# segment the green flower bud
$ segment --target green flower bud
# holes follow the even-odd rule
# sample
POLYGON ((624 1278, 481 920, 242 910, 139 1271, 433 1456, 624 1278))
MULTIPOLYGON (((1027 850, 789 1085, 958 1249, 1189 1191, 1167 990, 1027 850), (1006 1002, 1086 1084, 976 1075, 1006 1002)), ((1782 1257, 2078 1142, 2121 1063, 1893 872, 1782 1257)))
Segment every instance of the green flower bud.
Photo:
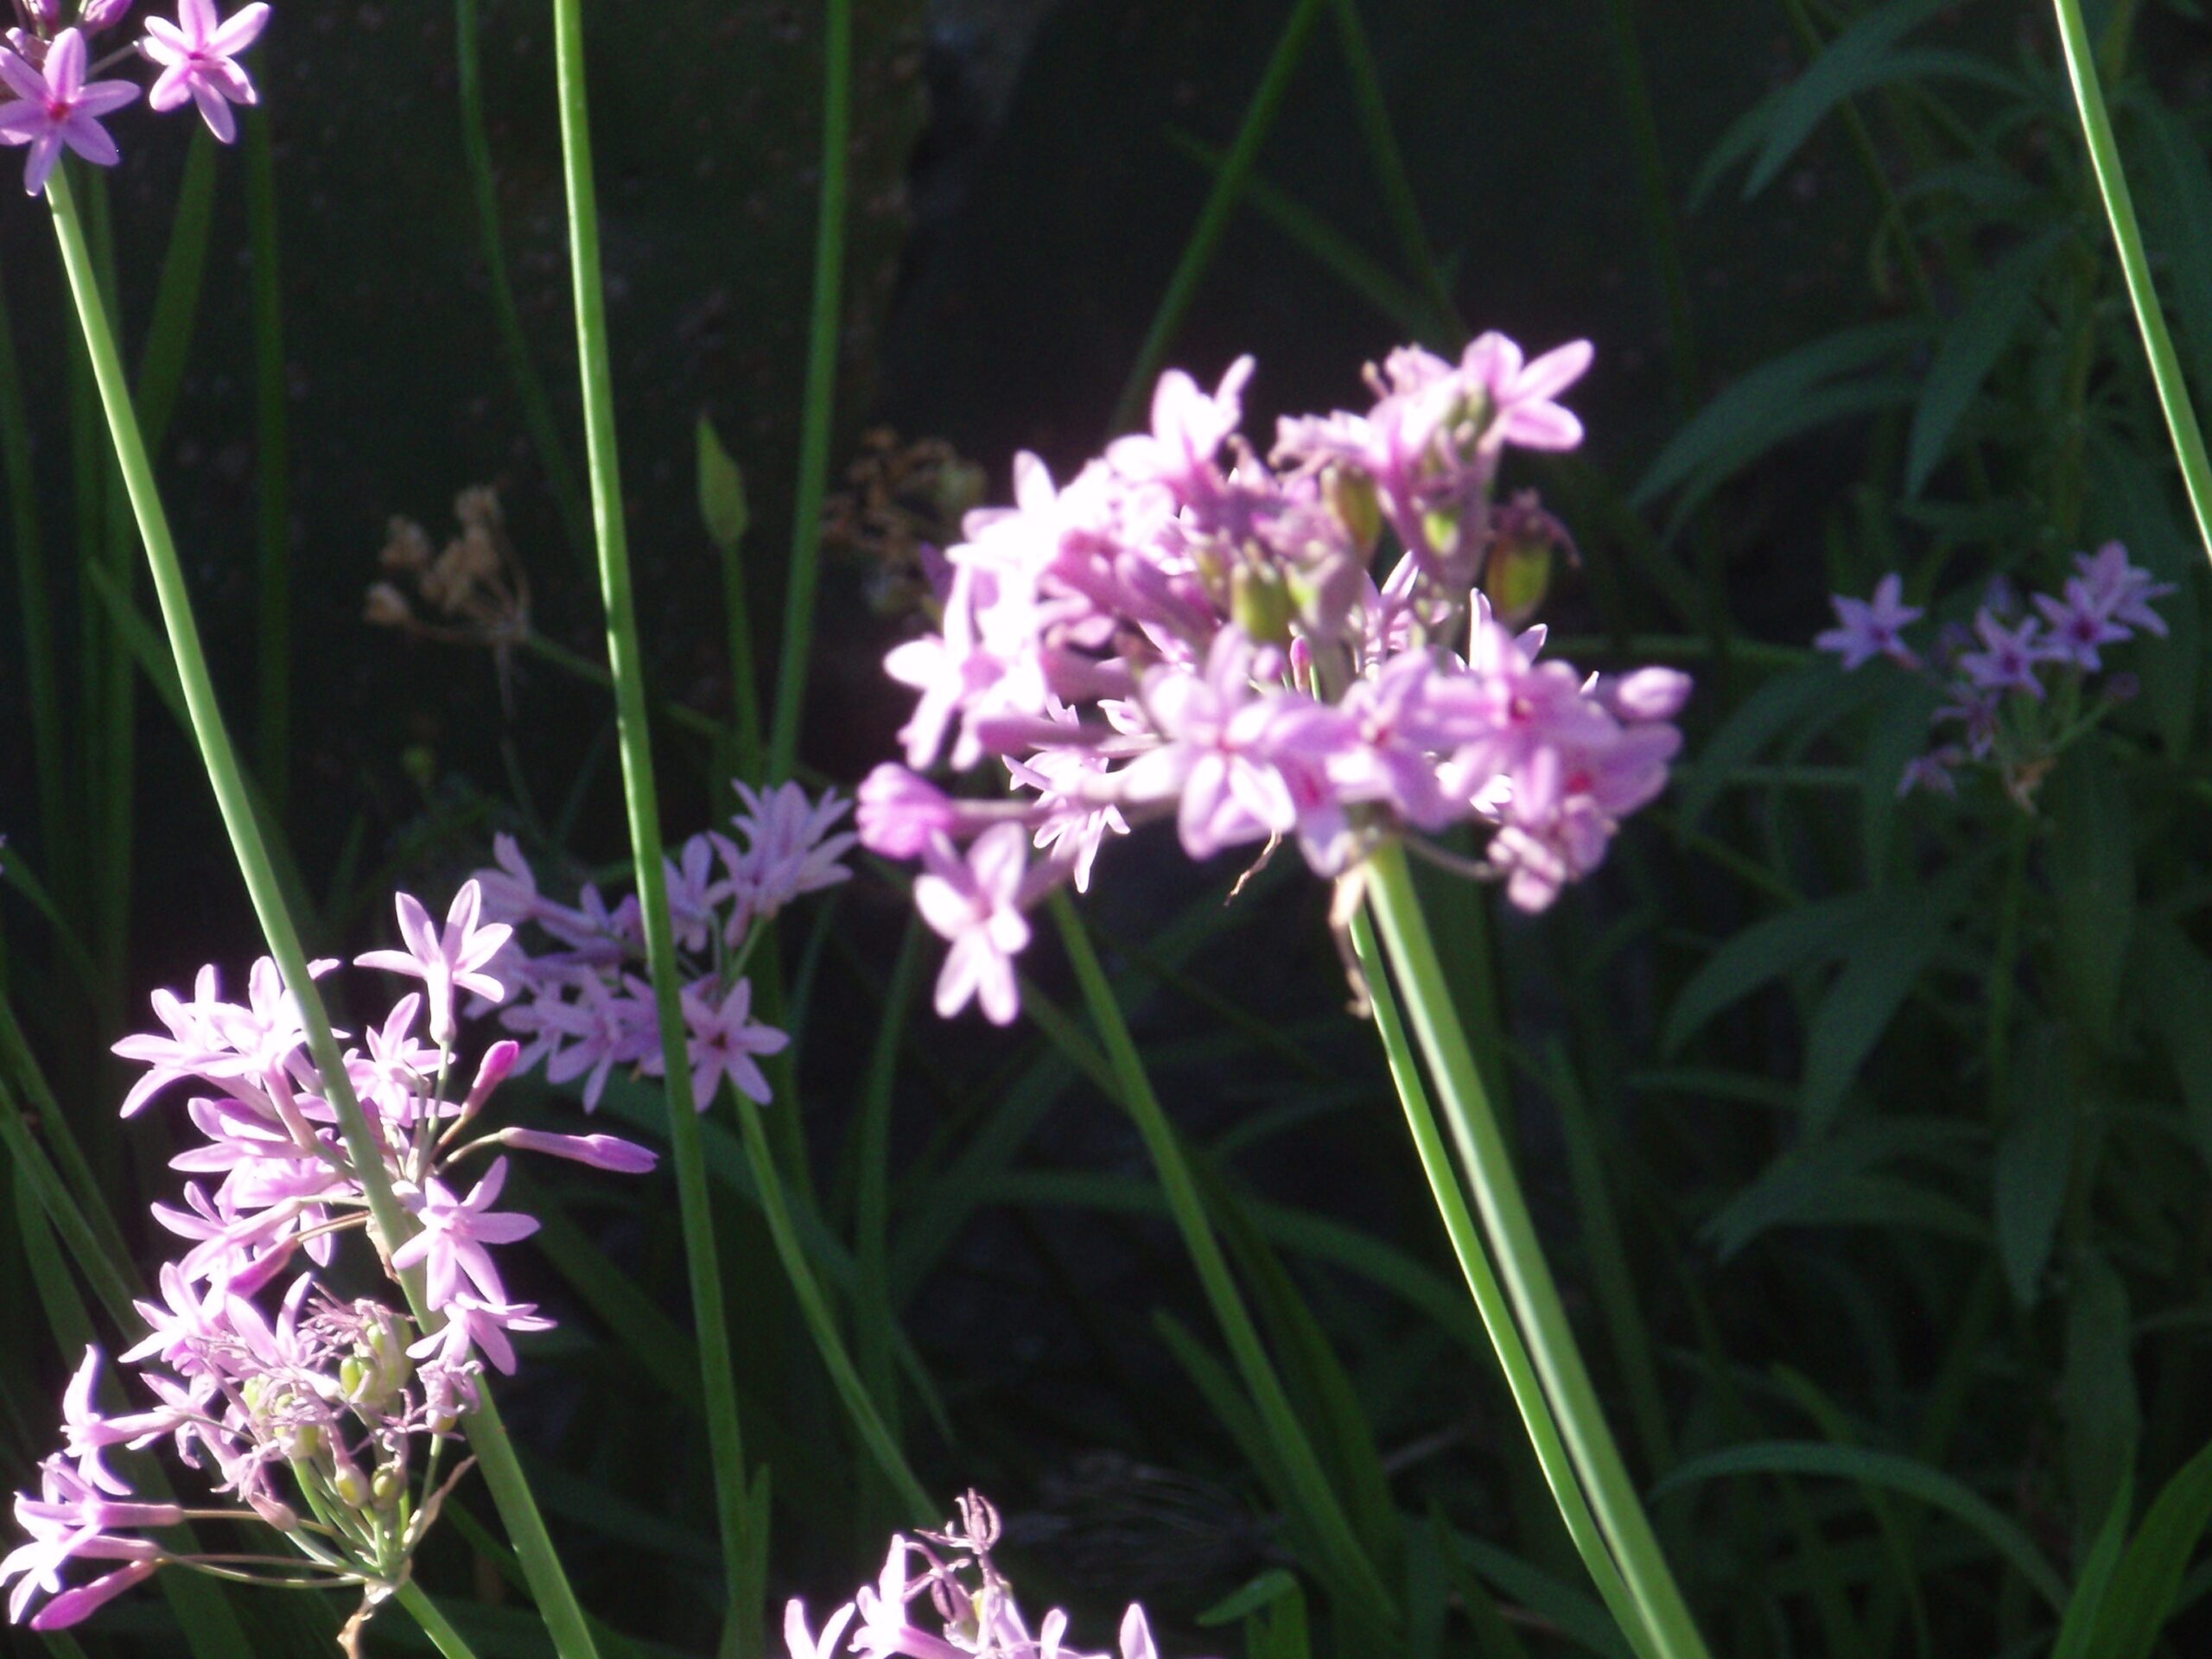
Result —
POLYGON ((1287 646, 1294 608, 1291 596, 1278 572, 1241 564, 1232 576, 1230 613, 1235 623, 1254 643, 1287 646))
POLYGON ((1322 490, 1330 510, 1347 531, 1361 563, 1370 562, 1381 535, 1382 518, 1378 494, 1374 482, 1366 474, 1341 467, 1329 467, 1322 475, 1322 490))

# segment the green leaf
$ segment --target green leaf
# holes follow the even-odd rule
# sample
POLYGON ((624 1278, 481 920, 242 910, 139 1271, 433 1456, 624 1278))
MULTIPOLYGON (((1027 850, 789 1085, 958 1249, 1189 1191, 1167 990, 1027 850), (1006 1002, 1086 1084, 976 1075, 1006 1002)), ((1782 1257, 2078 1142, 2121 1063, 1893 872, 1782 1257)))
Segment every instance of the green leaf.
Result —
POLYGON ((1916 497, 1947 450, 1961 418, 2031 312, 2036 288, 2053 256, 2064 243, 2072 227, 2062 225, 2017 249, 1991 269, 1942 335, 1915 411, 1908 448, 1907 493, 1916 497))
POLYGON ((1917 320, 1895 320, 1854 327, 1804 345, 1745 373, 1698 412, 1663 448, 1631 493, 1630 505, 1640 509, 1718 461, 1738 467, 1786 436, 1804 429, 1801 413, 1817 394, 1834 390, 1840 381, 1898 355, 1925 339, 1928 325, 1917 320))
POLYGON ((1263 1572, 1217 1603, 1195 1615, 1195 1621, 1201 1628, 1211 1628, 1235 1622, 1272 1604, 1285 1595, 1297 1592, 1299 1586, 1296 1576, 1287 1568, 1277 1567, 1263 1572))
POLYGON ((1859 932, 1846 963, 1819 1002, 1808 1024, 1802 1109, 1808 1135, 1817 1138, 1831 1126, 1864 1061, 1942 945, 1947 931, 1949 911, 1921 894, 1883 893, 1875 916, 1859 932))
POLYGON ((2092 457, 2098 489, 2096 520, 2126 543, 2133 561, 2178 590, 2155 606, 2170 629, 2166 639, 2144 635, 2122 652, 2125 665, 2136 671, 2142 683, 2144 706, 2168 753, 2178 757, 2190 753, 2203 657, 2205 560, 2194 538, 2177 518, 2168 477, 2153 470, 2136 450, 2117 441, 2097 443, 2092 457))
POLYGON ((1862 891, 1812 902, 1764 918, 1731 936, 1688 979, 1669 1009, 1662 1036, 1662 1052, 1673 1055, 1716 1014, 1799 967, 1848 953, 1853 941, 1885 907, 1885 894, 1862 891))
POLYGON ((1802 667, 1771 678, 1738 703, 1679 772, 1676 796, 1682 834, 1694 830, 1736 773, 1785 732, 1801 736, 1841 718, 1883 693, 1879 673, 1845 674, 1833 658, 1822 655, 1802 667))
POLYGON ((1907 1159, 1940 1159, 1979 1140, 1980 1131, 1968 1124, 1889 1118, 1854 1125, 1785 1153, 1706 1223, 1700 1232, 1726 1260, 1771 1228, 1867 1221, 1888 1225, 1934 1224, 1940 1230, 1975 1232, 1972 1217, 1947 1200, 1930 1205, 1932 1195, 1882 1173, 1890 1166, 1907 1159))
MULTIPOLYGON (((2212 1516, 2212 1445, 2208 1445, 2166 1483, 2113 1574, 2110 1588, 2101 1602, 2093 1637, 2082 1644, 2082 1659, 2149 1659, 2162 1628, 2174 1611, 2183 1573, 2212 1516)), ((2056 1653, 2052 1659, 2070 1659, 2056 1653)))
POLYGON ((1963 1522, 2004 1557, 2052 1608, 2063 1607, 2067 1598, 2063 1583, 2025 1529, 1955 1477, 1909 1457, 1878 1450, 1819 1442, 1772 1441, 1732 1447, 1690 1460, 1667 1474, 1654 1489, 1654 1498, 1716 1478, 1743 1474, 1827 1476, 1900 1491, 1963 1522))
POLYGON ((2132 1331, 2126 1285, 2100 1254, 2086 1254, 2075 1269, 2069 1295, 2060 1396, 2066 1425, 2068 1471, 2077 1514, 2086 1516, 2104 1515, 2126 1474, 2140 1427, 2140 1413, 2131 1352, 2132 1331))
POLYGON ((2050 869, 2056 893, 2062 972, 2084 1025, 2099 1034, 2109 1032, 2135 917, 2135 870, 2131 819, 2126 794, 2101 742, 2093 738, 2069 749, 2046 788, 2046 808, 2052 823, 2050 869))
POLYGON ((2041 1281, 2052 1247, 2071 1169, 2075 1122, 2062 1043, 2048 1027, 2031 1027, 2021 1034, 2009 1073, 2011 1095, 2007 1122, 1995 1160, 1993 1207, 1995 1233, 2006 1277, 2017 1301, 2025 1308, 2038 1300, 2041 1281))
POLYGON ((709 418, 702 413, 696 423, 697 494, 702 520, 710 539, 724 556, 734 552, 742 542, 749 526, 749 510, 742 470, 725 448, 709 418))
POLYGON ((2122 1480, 2099 1533, 2079 1572, 2051 1652, 2050 1659, 2100 1659, 2107 1649, 2101 1640, 2099 1630, 2109 1586, 2127 1541, 2128 1526, 2133 1516, 2133 1477, 2122 1480))
POLYGON ((2190 1135, 2209 1163, 2212 1161, 2212 965, 2170 918, 2147 912, 2139 920, 2135 939, 2136 977, 2145 994, 2136 1001, 2163 1042, 2188 1112, 2190 1135))
POLYGON ((1849 96, 1901 80, 1967 79, 2018 94, 2018 80, 1986 61, 1961 53, 1936 48, 1888 49, 1888 39, 1916 24, 1936 8, 1927 0, 1910 0, 1910 3, 1878 10, 1845 31, 1783 94, 1770 114, 1766 141, 1747 176, 1742 199, 1748 202, 1769 185, 1825 118, 1849 96))

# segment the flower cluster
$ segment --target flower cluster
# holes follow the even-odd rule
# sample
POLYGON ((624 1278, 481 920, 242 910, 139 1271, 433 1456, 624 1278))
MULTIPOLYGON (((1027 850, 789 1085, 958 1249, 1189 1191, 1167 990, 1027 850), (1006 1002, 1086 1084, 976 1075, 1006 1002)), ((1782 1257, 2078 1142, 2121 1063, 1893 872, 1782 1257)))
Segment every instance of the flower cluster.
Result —
MULTIPOLYGON (((713 831, 693 836, 664 864, 668 899, 685 982, 681 999, 696 1105, 704 1112, 725 1078, 756 1103, 766 1103, 771 1091, 756 1058, 779 1052, 789 1041, 785 1033, 752 1018, 752 985, 742 971, 762 924, 801 895, 844 881, 850 873, 841 861, 855 837, 836 828, 851 804, 831 791, 813 800, 795 783, 759 791, 737 782, 742 809, 730 821, 735 837, 713 831)), ((662 1076, 664 1061, 652 989, 645 976, 642 909, 632 894, 610 906, 596 885, 584 884, 573 907, 545 898, 515 840, 503 834, 494 840, 496 867, 479 873, 489 912, 517 928, 534 925, 553 946, 533 956, 511 940, 497 962, 499 973, 519 985, 518 999, 501 1016, 505 1027, 525 1039, 516 1064, 525 1068, 541 1062, 555 1083, 584 1077, 583 1104, 593 1110, 617 1065, 662 1076)))
POLYGON ((404 950, 372 950, 356 962, 421 979, 342 1060, 387 1185, 415 1226, 382 1262, 394 1300, 342 1297, 325 1281, 342 1237, 369 1230, 372 1199, 326 1077, 311 1058, 298 1000, 268 958, 253 966, 242 1003, 224 1000, 215 969, 203 969, 188 999, 162 990, 152 1000, 163 1032, 124 1039, 115 1052, 146 1068, 122 1106, 129 1117, 184 1084, 182 1111, 199 1139, 170 1161, 187 1179, 181 1205, 156 1205, 154 1218, 186 1244, 159 1272, 159 1300, 137 1303, 147 1334, 118 1357, 146 1399, 111 1414, 97 1395, 101 1355, 88 1350, 64 1397, 63 1450, 43 1464, 40 1492, 18 1496, 14 1512, 29 1540, 0 1561, 12 1622, 46 1594, 32 1627, 61 1629, 167 1564, 200 1565, 151 1535, 189 1519, 269 1525, 289 1535, 296 1556, 221 1555, 222 1571, 276 1582, 365 1586, 370 1607, 396 1584, 438 1507, 442 1462, 478 1402, 483 1367, 514 1370, 513 1332, 550 1330, 552 1322, 508 1294, 492 1250, 537 1230, 531 1216, 495 1209, 507 1172, 505 1149, 539 1152, 625 1173, 652 1169, 653 1154, 613 1137, 480 1127, 480 1113, 518 1055, 512 1039, 488 1047, 465 1090, 455 1090, 456 992, 500 1001, 505 985, 486 969, 510 930, 480 919, 480 893, 473 882, 461 888, 442 929, 410 895, 397 899, 404 950), (138 1501, 105 1454, 167 1440, 224 1503, 212 1510, 138 1501), (103 1575, 65 1589, 62 1571, 75 1561, 106 1564, 103 1575), (402 1273, 421 1269, 420 1315, 397 1296, 402 1273), (489 1165, 462 1196, 461 1170, 488 1155, 489 1165))
POLYGON ((2176 590, 2131 563, 2125 547, 2115 540, 2074 558, 2075 570, 2056 594, 2031 593, 2025 605, 2008 582, 1996 581, 1967 625, 1943 626, 1926 658, 1906 645, 1903 632, 1925 613, 1904 602, 1899 575, 1885 575, 1867 601, 1833 595, 1839 626, 1815 636, 1817 648, 1835 653, 1848 671, 1879 657, 1929 677, 1944 696, 1932 722, 1945 736, 1905 766, 1897 787, 1900 796, 1918 787, 1955 795, 1957 769, 1971 762, 1990 766, 2024 804, 2060 749, 2133 691, 2130 677, 2113 675, 2094 699, 2086 696, 2088 677, 2104 671, 2103 650, 2131 639, 2139 630, 2164 638, 2168 629, 2152 603, 2176 590))
MULTIPOLYGON (((959 1502, 959 1516, 942 1532, 894 1536, 880 1577, 830 1614, 817 1634, 810 1629, 803 1602, 795 1599, 786 1605, 785 1628, 789 1659, 829 1659, 842 1651, 878 1659, 1113 1659, 1114 1655, 1090 1653, 1066 1644, 1067 1615, 1058 1607, 1048 1611, 1033 1633, 1015 1601, 1011 1586, 990 1559, 1001 1529, 996 1513, 987 1501, 972 1491, 959 1502)), ((1118 1659, 1159 1659, 1144 1609, 1132 1603, 1123 1617, 1118 1635, 1118 1659)))
POLYGON ((120 154, 101 121, 139 96, 139 86, 123 79, 87 79, 87 76, 135 56, 159 67, 148 94, 149 106, 164 113, 193 103, 217 139, 228 143, 237 137, 232 106, 257 104, 257 91, 236 59, 258 38, 268 21, 270 7, 256 0, 223 21, 210 0, 181 0, 175 21, 149 16, 143 37, 93 64, 90 41, 124 21, 135 0, 79 0, 69 25, 62 28, 60 0, 14 0, 18 20, 0 48, 0 76, 14 96, 0 106, 0 144, 29 146, 25 181, 29 194, 41 194, 64 147, 98 166, 112 166, 120 154))
POLYGON ((1407 346, 1369 371, 1369 409, 1282 420, 1266 460, 1240 434, 1248 357, 1210 394, 1179 371, 1159 383, 1149 432, 1120 438, 1062 487, 1032 454, 1016 459, 1014 508, 971 512, 947 555, 938 627, 892 651, 886 670, 920 696, 902 734, 906 764, 879 766, 859 791, 858 830, 872 850, 924 862, 914 893, 923 917, 953 944, 937 991, 942 1014, 976 998, 993 1021, 1011 1020, 1018 1006, 1011 959, 1029 937, 1022 911, 1063 878, 1085 887, 1101 842, 1145 818, 1173 817, 1190 856, 1294 836, 1317 873, 1342 877, 1383 836, 1421 838, 1465 823, 1488 835, 1480 873, 1504 880, 1512 903, 1535 912, 1601 862, 1619 821, 1664 787, 1688 680, 1668 669, 1585 678, 1566 663, 1540 658, 1545 630, 1515 631, 1564 531, 1528 495, 1495 501, 1497 469, 1508 448, 1561 451, 1580 442, 1580 423, 1555 400, 1591 361, 1585 341, 1528 360, 1511 340, 1489 333, 1454 362, 1407 346), (949 749, 954 768, 1002 761, 1014 796, 995 803, 956 799, 919 775, 949 749), (1386 532, 1400 555, 1376 580, 1386 532))

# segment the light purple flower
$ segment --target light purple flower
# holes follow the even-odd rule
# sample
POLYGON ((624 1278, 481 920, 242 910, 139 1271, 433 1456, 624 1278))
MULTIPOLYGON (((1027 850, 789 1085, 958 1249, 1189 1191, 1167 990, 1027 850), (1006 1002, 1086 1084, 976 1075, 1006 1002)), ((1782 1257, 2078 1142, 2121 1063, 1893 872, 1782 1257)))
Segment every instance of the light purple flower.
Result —
POLYGON ((1485 445, 1511 444, 1525 448, 1554 451, 1574 448, 1585 435, 1580 421, 1554 399, 1587 371, 1595 353, 1589 340, 1573 340, 1528 361, 1517 343, 1501 334, 1491 332, 1478 336, 1465 348, 1461 365, 1462 373, 1487 397, 1491 416, 1483 438, 1485 445))
POLYGON ((1840 654, 1844 670, 1853 671, 1875 656, 1885 656, 1908 666, 1916 660, 1902 642, 1901 629, 1923 616, 1923 609, 1903 604, 1901 576, 1891 572, 1879 580, 1870 600, 1863 601, 1839 594, 1830 598, 1840 625, 1815 636, 1815 648, 1840 654))
MULTIPOLYGON (((695 1106, 701 1113, 709 1109, 725 1076, 745 1096, 764 1105, 772 1098, 767 1080, 753 1057, 779 1053, 790 1042, 787 1033, 754 1021, 750 1015, 751 983, 742 978, 716 1001, 708 983, 686 987, 682 997, 695 1106)), ((657 1047, 645 1058, 644 1068, 649 1075, 662 1075, 663 1055, 657 1047)))
POLYGON ((963 861, 944 841, 937 842, 925 855, 927 868, 914 882, 914 903, 925 923, 951 944, 936 987, 935 1006, 939 1015, 949 1018, 974 998, 988 1020, 1001 1026, 1010 1024, 1019 1012, 1019 993, 1012 959, 1027 945, 1032 930, 1022 912, 1028 837, 1019 824, 995 825, 978 837, 963 861))
POLYGON ((619 1137, 601 1134, 577 1135, 508 1127, 495 1137, 499 1143, 519 1150, 537 1152, 572 1160, 613 1173, 637 1174, 649 1173, 658 1166, 658 1154, 645 1147, 619 1137))
POLYGON ((796 782, 757 791, 741 779, 732 783, 745 808, 731 819, 743 842, 742 850, 719 836, 736 902, 725 936, 733 946, 749 925, 774 914, 802 895, 846 881, 852 874, 842 861, 858 838, 850 831, 835 831, 853 804, 831 789, 815 800, 796 782))
POLYGON ((2133 565, 2122 543, 2114 540, 2102 544, 2094 555, 2077 555, 2074 560, 2094 605, 2113 620, 2164 638, 2168 626, 2149 601, 2176 593, 2174 584, 2154 582, 2150 572, 2133 565))
POLYGON ((786 1604, 784 1627, 789 1659, 833 1659, 838 1649, 838 1645, 857 1610, 855 1603, 848 1602, 831 1614, 817 1637, 809 1628, 803 1600, 794 1598, 786 1604))
POLYGON ((442 933, 435 930, 425 909, 410 894, 397 893, 395 904, 405 950, 377 950, 355 957, 357 964, 414 976, 425 981, 429 1007, 431 1036, 442 1047, 450 1046, 457 1033, 454 1004, 454 988, 469 990, 496 1002, 505 1000, 505 984, 484 969, 512 935, 512 927, 504 923, 480 924, 481 893, 476 880, 464 881, 452 902, 442 933))
POLYGON ((36 67, 13 51, 0 49, 0 77, 17 98, 0 106, 0 144, 29 144, 25 189, 33 195, 41 194, 64 146, 96 165, 113 166, 120 155, 99 119, 137 97, 137 86, 124 80, 86 81, 88 57, 85 34, 73 27, 60 32, 49 45, 42 67, 36 67))
POLYGON ((512 1375, 517 1367, 517 1357, 509 1335, 514 1332, 542 1332, 555 1328, 555 1322, 538 1314, 535 1304, 510 1304, 497 1297, 487 1300, 462 1288, 441 1307, 448 1321, 442 1329, 409 1346, 408 1354, 418 1359, 437 1358, 453 1368, 463 1364, 471 1348, 502 1374, 512 1375))
POLYGON ((2054 651, 2039 638, 2040 622, 2030 617, 2009 630, 1986 608, 1975 613, 1974 626, 1983 649, 1962 653, 1958 659, 1959 669, 1976 688, 1990 692, 2018 691, 2040 700, 2045 692, 2034 671, 2039 664, 2054 659, 2054 651))
POLYGON ((245 6, 226 22, 219 22, 212 0, 181 0, 176 22, 149 16, 141 49, 149 59, 165 67, 149 92, 149 106, 163 113, 179 107, 190 98, 219 142, 231 143, 237 133, 231 105, 251 105, 258 102, 257 89, 234 59, 257 38, 267 23, 270 8, 258 0, 245 6))
POLYGON ((861 843, 885 858, 906 859, 919 855, 935 837, 951 832, 957 820, 956 807, 945 793, 907 767, 887 761, 875 767, 861 783, 857 792, 856 824, 861 843))
POLYGON ((524 1213, 495 1211, 490 1207, 502 1191, 508 1169, 505 1158, 497 1158, 467 1199, 461 1199, 435 1177, 426 1181, 413 1206, 423 1230, 393 1251, 391 1260, 397 1268, 424 1266, 426 1294, 432 1305, 445 1307, 460 1293, 464 1276, 489 1303, 505 1304, 507 1296, 486 1245, 513 1243, 538 1231, 539 1221, 524 1213))
POLYGON ((2031 598, 2050 627, 2049 641, 2055 660, 2064 660, 2092 673, 2101 671, 2101 646, 2123 642, 2133 637, 2131 629, 2112 619, 2101 596, 2092 593, 2084 579, 2074 576, 2064 582, 2062 597, 2037 593, 2031 598))
POLYGON ((1171 368, 1158 381, 1151 408, 1152 432, 1117 438, 1107 446, 1104 457, 1114 471, 1130 482, 1163 486, 1185 505, 1211 502, 1224 483, 1214 458, 1242 421, 1241 393, 1255 369, 1255 359, 1248 354, 1233 362, 1213 394, 1204 393, 1187 372, 1171 368))

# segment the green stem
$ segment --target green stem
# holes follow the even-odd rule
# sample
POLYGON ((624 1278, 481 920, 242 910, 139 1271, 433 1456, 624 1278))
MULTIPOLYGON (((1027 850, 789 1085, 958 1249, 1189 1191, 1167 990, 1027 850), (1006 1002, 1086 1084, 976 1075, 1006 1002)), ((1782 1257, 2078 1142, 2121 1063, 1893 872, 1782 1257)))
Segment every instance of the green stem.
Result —
POLYGON ((1537 1376, 1453 1170, 1386 974, 1370 918, 1363 909, 1351 925, 1352 944, 1366 976, 1374 1020, 1423 1171, 1452 1248, 1562 1520, 1605 1604, 1639 1655, 1652 1652, 1641 1618, 1592 1515, 1537 1376))
POLYGON ((1330 1485, 1239 1292, 1208 1218, 1192 1170, 1172 1125, 1154 1093, 1140 1053, 1084 926, 1065 892, 1057 892, 1049 901, 1061 938, 1111 1065, 1121 1098, 1153 1159, 1168 1205, 1231 1352, 1300 1501, 1337 1571, 1387 1621, 1395 1622, 1396 1611, 1392 1598, 1357 1538, 1338 1497, 1330 1485))
POLYGON ((447 1619, 427 1592, 410 1578, 402 1581, 396 1591, 396 1599, 416 1621, 445 1659, 477 1659, 471 1647, 447 1619))
POLYGON ((745 1465, 723 1288, 702 1135, 693 1096, 651 747, 650 726, 621 496, 586 86, 581 0, 553 0, 556 69, 588 474, 628 823, 658 1020, 687 1271, 696 1327, 727 1591, 733 1612, 741 1601, 747 1560, 745 1465))
POLYGON ((2080 0, 2054 0, 2063 49, 2096 180, 2105 206, 2161 407, 2208 556, 2212 556, 2212 467, 2152 276, 2143 238, 2120 159, 2080 0))
POLYGON ((1376 849, 1368 862, 1369 896, 1434 1082, 1510 1299, 1589 1498, 1661 1659, 1706 1659, 1707 1651, 1668 1567, 1609 1428, 1548 1265, 1476 1064, 1452 1010, 1447 983, 1414 890, 1402 846, 1394 842, 1376 849))
POLYGON ((747 1097, 736 1096, 746 1147, 765 1221, 818 1351, 855 1428, 908 1509, 915 1525, 936 1526, 943 1515, 913 1471, 873 1401, 837 1330, 836 1323, 794 1225, 760 1107, 747 1097))
POLYGON ((509 273, 485 118, 479 37, 478 0, 455 0, 455 70, 464 156, 499 344, 531 440, 566 532, 579 557, 589 561, 593 547, 590 518, 553 416, 545 387, 532 361, 509 273))
MULTIPOLYGON (((133 407, 128 383, 65 168, 54 169, 47 194, 85 346, 148 561, 191 726, 236 859, 283 982, 296 998, 313 1058, 369 1207, 372 1237, 385 1260, 412 1230, 391 1185, 378 1141, 356 1096, 253 808, 252 798, 220 714, 181 564, 133 407)), ((594 1659, 595 1650, 487 1389, 469 1423, 469 1436, 562 1659, 594 1659)), ((395 1275, 426 1329, 438 1323, 423 1306, 420 1268, 395 1275)))
POLYGON ((1295 1, 1164 293, 1116 405, 1111 423, 1114 432, 1126 430, 1141 416, 1170 346, 1217 251, 1246 182, 1285 100, 1319 16, 1324 0, 1295 1))
POLYGON ((849 168, 852 24, 852 0, 825 0, 823 6, 823 129, 799 466, 795 493, 784 627, 766 783, 788 778, 795 762, 805 694, 818 577, 821 518, 826 487, 835 400, 842 305, 849 168))

